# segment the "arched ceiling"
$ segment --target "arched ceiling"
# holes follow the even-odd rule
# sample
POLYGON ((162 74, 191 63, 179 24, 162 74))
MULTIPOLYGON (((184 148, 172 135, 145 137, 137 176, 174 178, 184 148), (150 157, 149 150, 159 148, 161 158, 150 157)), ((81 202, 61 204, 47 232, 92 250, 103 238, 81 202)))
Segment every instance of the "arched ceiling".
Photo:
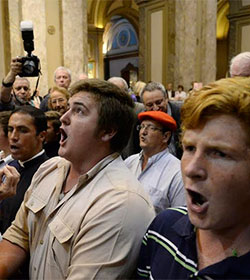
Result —
POLYGON ((133 0, 88 0, 88 23, 98 28, 104 28, 106 24, 110 21, 111 17, 115 15, 119 15, 129 20, 136 30, 138 34, 139 15, 138 8, 138 7, 133 0))
MULTIPOLYGON (((128 19, 134 27, 138 34, 139 26, 139 16, 138 7, 133 0, 88 0, 88 24, 89 24, 98 28, 104 28, 109 21, 110 21, 111 17, 115 15, 119 15, 123 17, 128 19)), ((229 4, 228 0, 217 0, 217 39, 223 39, 227 38, 229 27, 229 22, 227 18, 229 11, 229 4)))

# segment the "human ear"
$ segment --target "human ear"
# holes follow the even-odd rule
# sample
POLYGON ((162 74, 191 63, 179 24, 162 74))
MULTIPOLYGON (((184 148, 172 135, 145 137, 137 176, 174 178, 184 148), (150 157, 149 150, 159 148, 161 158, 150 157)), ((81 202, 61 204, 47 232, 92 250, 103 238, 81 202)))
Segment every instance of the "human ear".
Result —
POLYGON ((171 136, 171 132, 169 131, 167 131, 163 133, 164 138, 163 141, 165 143, 167 143, 169 140, 171 136))
POLYGON ((101 140, 105 142, 109 141, 114 137, 117 132, 116 130, 112 129, 108 130, 110 131, 103 131, 101 135, 101 140))
POLYGON ((45 141, 45 136, 46 138, 47 131, 44 131, 40 132, 38 136, 42 143, 43 142, 45 141))

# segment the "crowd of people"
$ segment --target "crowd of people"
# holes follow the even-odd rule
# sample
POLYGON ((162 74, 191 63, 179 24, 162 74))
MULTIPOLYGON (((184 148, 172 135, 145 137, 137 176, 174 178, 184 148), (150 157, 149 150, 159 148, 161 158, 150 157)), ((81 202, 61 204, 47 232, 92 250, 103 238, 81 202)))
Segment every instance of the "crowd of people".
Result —
POLYGON ((56 69, 54 75, 54 85, 42 99, 35 91, 32 95, 28 78, 19 76, 22 66, 17 58, 12 59, 9 72, 3 80, 0 95, 0 232, 2 236, 0 243, 0 279, 19 279, 250 279, 248 264, 250 257, 250 222, 248 216, 250 193, 249 183, 250 179, 250 52, 245 52, 233 57, 230 67, 230 77, 212 82, 204 87, 198 88, 193 85, 187 95, 182 85, 178 85, 178 90, 174 92, 173 83, 168 83, 166 90, 162 83, 152 81, 145 83, 139 80, 130 91, 126 81, 121 77, 112 77, 107 81, 88 78, 86 74, 79 75, 79 80, 71 85, 71 71, 62 65, 56 69))

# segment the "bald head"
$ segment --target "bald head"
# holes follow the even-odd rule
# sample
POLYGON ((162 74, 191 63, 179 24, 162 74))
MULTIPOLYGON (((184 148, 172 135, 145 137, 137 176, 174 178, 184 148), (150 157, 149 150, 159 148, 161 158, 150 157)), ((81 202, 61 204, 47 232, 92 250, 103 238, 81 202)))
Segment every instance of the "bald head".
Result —
POLYGON ((245 52, 241 53, 232 58, 230 66, 230 76, 232 77, 239 76, 246 77, 250 77, 250 52, 245 52))
POLYGON ((128 92, 128 86, 126 81, 124 81, 126 80, 120 77, 112 77, 108 79, 108 82, 110 82, 114 84, 120 88, 121 89, 127 92, 128 92))

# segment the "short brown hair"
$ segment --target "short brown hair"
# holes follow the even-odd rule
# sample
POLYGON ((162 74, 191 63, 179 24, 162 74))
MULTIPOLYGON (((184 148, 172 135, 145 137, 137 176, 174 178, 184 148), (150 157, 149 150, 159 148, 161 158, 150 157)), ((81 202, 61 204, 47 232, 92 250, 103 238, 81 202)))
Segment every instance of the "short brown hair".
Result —
POLYGON ((135 121, 134 104, 129 94, 119 88, 115 85, 109 82, 103 80, 95 79, 88 79, 86 80, 81 80, 72 85, 70 92, 72 97, 75 93, 83 92, 87 92, 92 94, 98 105, 98 110, 99 116, 97 128, 98 131, 104 130, 108 131, 113 128, 116 132, 116 133, 110 142, 111 149, 115 152, 121 152, 126 145, 130 136, 131 131, 133 125, 135 121))

